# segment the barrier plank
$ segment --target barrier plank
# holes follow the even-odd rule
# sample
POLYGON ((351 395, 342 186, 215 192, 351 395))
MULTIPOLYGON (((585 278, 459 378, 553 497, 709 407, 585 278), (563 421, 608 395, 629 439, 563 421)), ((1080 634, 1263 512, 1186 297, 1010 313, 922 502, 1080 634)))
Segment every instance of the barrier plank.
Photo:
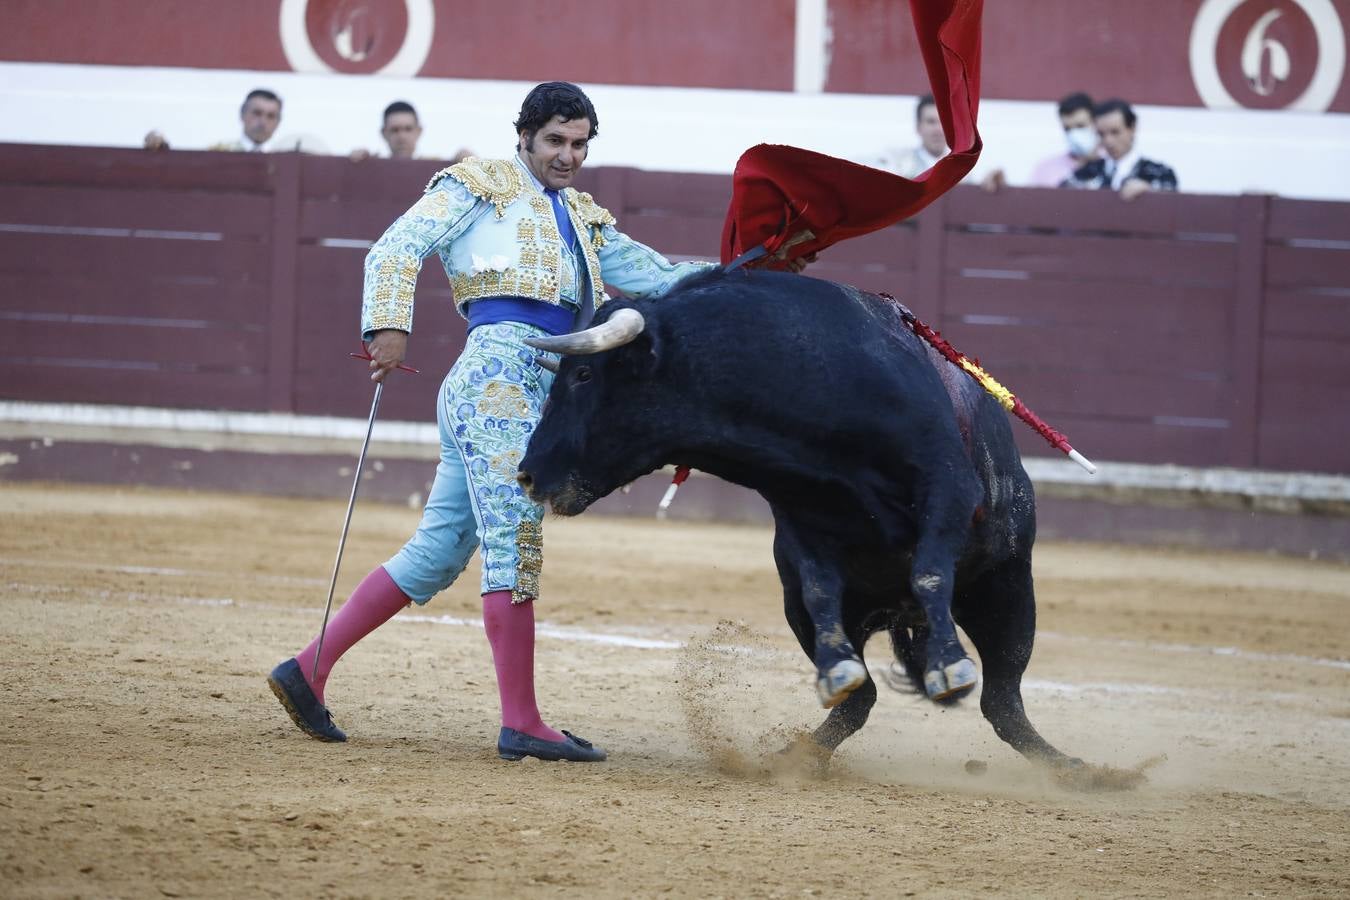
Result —
POLYGON ((986 360, 996 377, 1033 409, 1054 424, 1055 419, 1064 415, 1150 421, 1159 417, 1171 419, 1223 419, 1228 417, 1231 400, 1228 381, 1216 377, 1198 378, 1167 371, 1141 373, 1075 369, 1051 365, 1041 366, 1025 365, 994 368, 992 361, 986 360))
POLYGON ((217 241, 175 240, 158 238, 63 234, 9 233, 0 242, 0 273, 43 274, 53 272, 96 278, 115 278, 124 273, 141 274, 152 273, 156 276, 196 276, 200 278, 266 280, 271 247, 256 241, 221 240, 217 241))
POLYGON ((1270 202, 1269 225, 1267 233, 1267 240, 1284 241, 1295 239, 1308 239, 1328 241, 1350 242, 1350 220, 1344 203, 1272 197, 1270 202))
POLYGON ((58 271, 26 274, 0 273, 0 310, 13 321, 20 317, 97 317, 141 320, 146 319, 184 320, 261 330, 265 318, 269 296, 264 284, 236 279, 178 277, 145 271, 120 273, 115 277, 92 275, 73 275, 58 271))
POLYGON ((1073 325, 1050 325, 1036 329, 1015 328, 949 321, 942 332, 958 349, 989 364, 992 372, 1011 372, 1043 366, 1094 372, 1146 373, 1163 372, 1188 373, 1188 378, 1204 374, 1225 375, 1228 365, 1227 342, 1219 340, 1197 341, 1192 334, 1165 334, 1151 331, 1144 322, 1135 333, 1112 332, 1093 327, 1073 325))
POLYGON ((124 188, 16 185, 0 183, 0 223, 9 228, 19 224, 47 226, 185 232, 181 239, 190 239, 190 233, 224 234, 235 237, 252 236, 256 240, 263 240, 269 233, 270 200, 264 195, 216 192, 200 190, 165 190, 161 188, 124 188))
POLYGON ((133 370, 107 367, 100 368, 16 363, 11 360, 0 361, 0 397, 36 402, 69 403, 97 403, 197 409, 257 410, 265 408, 267 400, 264 375, 206 371, 133 370))
POLYGON ((1350 288, 1350 245, 1344 248, 1311 247, 1271 244, 1266 247, 1266 283, 1267 287, 1324 289, 1329 287, 1350 288))
MULTIPOLYGON (((1066 434, 1075 448, 1094 461, 1120 460, 1134 462, 1205 466, 1226 458, 1229 436, 1227 428, 1159 424, 1151 420, 1119 420, 1090 416, 1060 415, 1052 424, 1066 434)), ((1022 455, 1063 459, 1063 454, 1052 448, 1028 428, 1017 422, 1012 430, 1022 455)))
POLYGON ((1267 289, 1264 332, 1267 336, 1329 338, 1350 342, 1350 289, 1298 290, 1267 289))
POLYGON ((136 149, 5 144, 0 146, 0 181, 11 184, 84 186, 89 187, 212 190, 268 194, 272 192, 273 166, 278 155, 189 151, 151 152, 136 149))
POLYGON ((185 327, 108 323, 27 321, 19 328, 0 329, 0 357, 57 360, 69 360, 72 366, 95 362, 178 371, 212 370, 236 372, 263 371, 265 364, 265 334, 221 327, 185 327))
POLYGON ((1204 241, 1182 241, 1159 238, 1113 238, 1055 234, 970 233, 957 231, 947 233, 947 271, 974 269, 996 272, 1075 277, 1094 280, 1117 279, 1139 283, 1163 283, 1224 286, 1233 284, 1235 244, 1204 241))
MULTIPOLYGON (((621 227, 627 228, 627 219, 635 213, 656 212, 714 218, 719 222, 713 239, 720 240, 721 227, 731 196, 731 180, 729 175, 657 172, 634 169, 626 169, 623 187, 624 194, 621 217, 617 208, 612 210, 619 218, 621 227)), ((597 180, 593 186, 580 187, 595 194, 596 202, 608 207, 614 201, 602 195, 599 185, 599 172, 591 172, 597 180)))
POLYGON ((1079 231, 1168 236, 1180 233, 1235 234, 1237 225, 1237 198, 1228 196, 1171 194, 1151 194, 1130 202, 1122 201, 1115 192, 1025 188, 1005 190, 992 194, 971 186, 961 185, 947 195, 949 226, 957 227, 974 223, 987 223, 1014 229, 1038 228, 1065 233, 1079 231))
POLYGON ((640 212, 628 214, 621 224, 628 235, 663 254, 684 254, 714 261, 719 259, 720 220, 705 216, 677 216, 640 212))
POLYGON ((1052 322, 1130 331, 1167 332, 1187 332, 1199 335, 1226 335, 1232 294, 1229 288, 1162 284, 1145 286, 1125 281, 1038 277, 1034 278, 978 277, 960 273, 946 276, 945 293, 948 320, 959 321, 966 317, 1003 322, 1008 327, 1036 328, 1052 322))

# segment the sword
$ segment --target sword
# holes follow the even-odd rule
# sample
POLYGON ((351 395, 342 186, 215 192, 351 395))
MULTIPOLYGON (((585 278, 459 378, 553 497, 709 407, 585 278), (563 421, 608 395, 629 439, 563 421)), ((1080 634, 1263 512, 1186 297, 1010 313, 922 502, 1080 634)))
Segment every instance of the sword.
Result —
MULTIPOLYGON (((327 625, 329 621, 335 588, 363 469, 371 438, 383 389, 383 380, 376 383, 364 439, 360 450, 330 582, 323 620, 318 637, 311 682, 317 677, 327 625)), ((370 360, 371 356, 363 342, 363 353, 349 353, 352 358, 370 360)), ((401 364, 398 369, 416 374, 418 370, 401 364)))

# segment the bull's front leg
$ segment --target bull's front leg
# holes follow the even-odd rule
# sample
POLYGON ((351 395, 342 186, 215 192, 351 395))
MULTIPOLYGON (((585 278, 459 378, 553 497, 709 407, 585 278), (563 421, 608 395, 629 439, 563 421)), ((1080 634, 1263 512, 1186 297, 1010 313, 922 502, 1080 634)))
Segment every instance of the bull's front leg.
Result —
POLYGON ((842 619, 842 603, 844 580, 840 561, 829 552, 827 544, 817 540, 805 540, 797 529, 780 517, 775 538, 775 555, 785 591, 790 601, 798 598, 812 625, 813 641, 801 641, 817 667, 817 690, 823 706, 828 709, 836 706, 868 680, 867 670, 845 631, 842 619))

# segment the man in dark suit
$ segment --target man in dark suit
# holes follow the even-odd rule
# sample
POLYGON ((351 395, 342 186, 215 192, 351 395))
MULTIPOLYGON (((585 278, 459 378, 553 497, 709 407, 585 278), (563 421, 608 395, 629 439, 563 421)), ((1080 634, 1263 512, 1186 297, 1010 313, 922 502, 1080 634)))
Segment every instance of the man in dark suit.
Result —
POLYGON ((1061 186, 1074 188, 1119 190, 1122 199, 1129 200, 1149 191, 1177 191, 1177 177, 1173 170, 1163 163, 1142 157, 1135 147, 1136 114, 1126 101, 1112 98, 1096 106, 1093 111, 1093 122, 1101 141, 1102 155, 1079 168, 1061 186))

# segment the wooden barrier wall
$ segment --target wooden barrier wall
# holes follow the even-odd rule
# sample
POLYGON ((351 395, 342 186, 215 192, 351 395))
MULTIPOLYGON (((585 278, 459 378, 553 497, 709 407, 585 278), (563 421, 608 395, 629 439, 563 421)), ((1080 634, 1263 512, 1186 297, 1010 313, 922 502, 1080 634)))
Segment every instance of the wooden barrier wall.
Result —
MULTIPOLYGON (((1126 204, 1110 193, 1010 189, 994 196, 963 186, 908 223, 831 248, 808 273, 894 294, 997 376, 1091 456, 1114 460, 1350 472, 1350 205, 1247 196, 1159 195, 1126 204)), ((345 356, 359 347, 357 333, 362 261, 368 244, 417 196, 437 164, 285 155, 263 156, 0 145, 0 392, 7 399, 363 416, 369 404, 365 367, 345 356)), ((729 178, 600 168, 583 171, 578 183, 616 213, 625 231, 675 257, 716 257, 729 178)), ((398 379, 384 400, 383 417, 430 421, 438 382, 462 343, 465 329, 434 259, 419 282, 411 360, 424 374, 398 379)), ((1048 453, 1036 437, 1018 428, 1024 452, 1048 453)))

